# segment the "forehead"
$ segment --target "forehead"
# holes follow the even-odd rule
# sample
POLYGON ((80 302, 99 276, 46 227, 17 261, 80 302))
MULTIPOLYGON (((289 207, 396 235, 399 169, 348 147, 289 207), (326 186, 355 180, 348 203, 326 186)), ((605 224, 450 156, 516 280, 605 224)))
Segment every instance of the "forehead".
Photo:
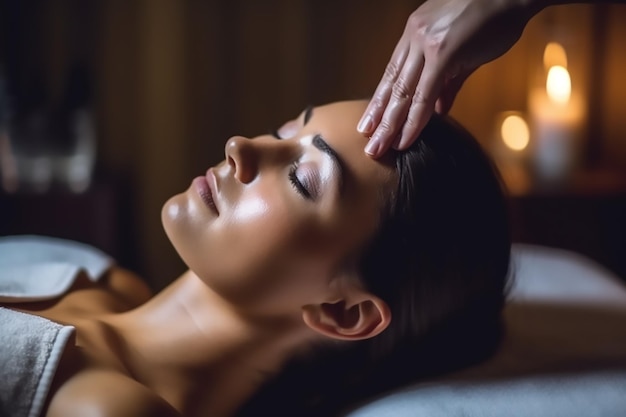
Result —
POLYGON ((370 202, 380 209, 381 199, 385 199, 389 194, 397 178, 391 152, 385 157, 376 160, 370 157, 363 151, 368 139, 356 130, 357 124, 367 105, 365 100, 347 101, 334 103, 314 108, 310 119, 305 127, 306 131, 321 134, 327 142, 336 152, 342 160, 346 169, 346 198, 358 204, 365 204, 370 202))

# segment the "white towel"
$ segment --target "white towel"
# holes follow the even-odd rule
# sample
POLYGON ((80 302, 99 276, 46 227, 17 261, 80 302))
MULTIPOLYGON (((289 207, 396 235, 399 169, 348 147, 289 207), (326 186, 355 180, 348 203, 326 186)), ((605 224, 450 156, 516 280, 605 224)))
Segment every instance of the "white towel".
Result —
POLYGON ((22 313, 0 307, 0 416, 15 417, 39 417, 44 404, 59 361, 63 351, 74 331, 74 327, 61 325, 37 316, 22 313))
POLYGON ((65 293, 71 286, 81 270, 93 281, 97 281, 115 262, 108 256, 99 250, 87 245, 71 241, 55 238, 39 236, 25 236, 0 237, 0 303, 4 303, 38 301, 55 298, 65 293))

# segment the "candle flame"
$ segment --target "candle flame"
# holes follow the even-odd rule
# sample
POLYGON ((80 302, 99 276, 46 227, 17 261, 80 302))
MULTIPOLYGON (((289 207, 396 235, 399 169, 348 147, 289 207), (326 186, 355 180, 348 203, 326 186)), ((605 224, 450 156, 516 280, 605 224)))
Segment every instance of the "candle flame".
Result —
POLYGON ((547 94, 552 101, 563 105, 569 101, 571 93, 571 81, 569 73, 565 67, 557 65, 551 67, 548 72, 546 86, 547 94))
POLYGON ((548 69, 554 66, 561 66, 567 68, 568 64, 567 59, 567 55, 564 48, 559 43, 551 42, 546 45, 544 52, 543 58, 544 68, 548 69))
POLYGON ((529 137, 530 137, 528 125, 522 117, 518 115, 509 115, 504 120, 501 127, 501 136, 505 145, 511 149, 516 151, 520 151, 526 148, 529 142, 529 137))

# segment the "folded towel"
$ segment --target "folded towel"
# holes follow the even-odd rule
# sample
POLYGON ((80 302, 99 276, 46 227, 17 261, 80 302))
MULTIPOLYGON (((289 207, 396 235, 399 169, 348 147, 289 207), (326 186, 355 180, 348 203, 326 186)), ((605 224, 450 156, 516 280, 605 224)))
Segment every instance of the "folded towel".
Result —
POLYGON ((26 314, 0 307, 0 415, 15 417, 40 417, 52 380, 64 349, 74 332, 74 328, 70 326, 64 326, 34 315, 26 314))
POLYGON ((10 236, 0 238, 0 303, 40 301, 55 298, 65 293, 71 287, 79 273, 83 272, 93 281, 97 281, 115 262, 108 256, 99 250, 87 245, 62 239, 38 236, 10 236))

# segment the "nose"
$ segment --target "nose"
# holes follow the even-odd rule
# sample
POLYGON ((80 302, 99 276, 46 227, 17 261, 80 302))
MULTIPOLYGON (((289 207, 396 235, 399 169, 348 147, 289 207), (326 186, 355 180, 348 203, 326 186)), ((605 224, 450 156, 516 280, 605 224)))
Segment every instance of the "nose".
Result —
POLYGON ((234 172, 234 176, 241 182, 246 184, 252 181, 256 176, 258 172, 259 155, 259 151, 255 145, 251 140, 241 136, 234 136, 229 139, 225 146, 225 157, 229 165, 234 172))
POLYGON ((291 163, 298 153, 300 148, 297 141, 285 140, 277 140, 266 135, 250 139, 240 136, 231 137, 227 142, 225 146, 225 157, 229 166, 233 169, 235 178, 241 182, 247 184, 254 180, 260 171, 271 169, 281 169, 287 164, 291 163))

